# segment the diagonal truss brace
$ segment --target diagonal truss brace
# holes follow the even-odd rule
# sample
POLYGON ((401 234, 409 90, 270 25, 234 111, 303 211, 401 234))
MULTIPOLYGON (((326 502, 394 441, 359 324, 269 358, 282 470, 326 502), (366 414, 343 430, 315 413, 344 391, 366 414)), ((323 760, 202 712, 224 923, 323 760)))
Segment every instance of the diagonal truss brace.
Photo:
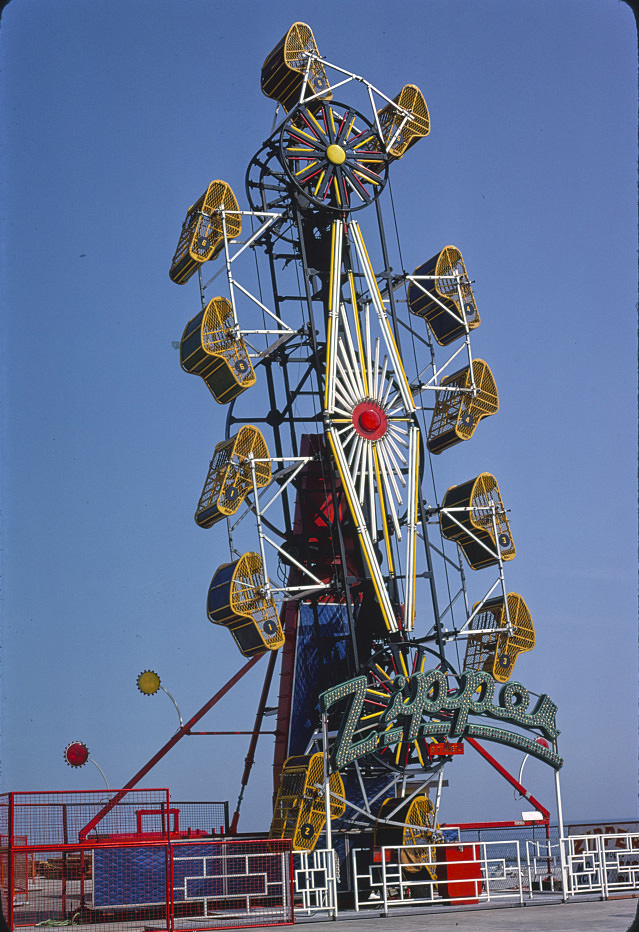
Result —
MULTIPOLYGON (((468 617, 460 632, 464 631, 500 582, 504 601, 504 608, 507 623, 505 627, 498 630, 502 633, 507 632, 509 636, 513 635, 515 630, 510 619, 502 556, 498 547, 494 550, 478 537, 467 527, 461 523, 455 515, 455 512, 471 512, 476 506, 460 507, 452 509, 439 509, 441 513, 445 514, 478 544, 497 560, 499 569, 499 577, 472 614, 468 617)), ((499 535, 496 518, 496 506, 493 501, 490 507, 494 538, 496 542, 499 535)), ((468 632, 469 636, 474 632, 468 632)))
POLYGON ((302 332, 301 328, 293 329, 234 277, 232 265, 247 249, 252 248, 269 229, 284 216, 283 212, 225 210, 224 204, 215 212, 221 215, 223 228, 225 263, 206 283, 201 283, 202 302, 205 303, 204 295, 205 291, 225 270, 234 322, 234 339, 244 338, 246 344, 253 351, 248 353, 252 358, 263 359, 269 356, 283 343, 302 332), (236 290, 240 292, 276 323, 271 329, 263 328, 244 329, 240 326, 237 313, 236 290), (227 214, 255 217, 262 221, 258 229, 245 241, 232 250, 227 231, 227 214), (278 338, 263 350, 259 350, 246 339, 248 335, 260 335, 265 336, 274 335, 278 338))
POLYGON ((375 96, 383 100, 386 105, 390 105, 401 115, 402 119, 393 135, 385 147, 387 152, 390 151, 396 139, 412 116, 412 112, 401 107, 392 99, 364 78, 342 67, 328 61, 315 53, 306 50, 301 53, 307 57, 307 61, 298 104, 306 103, 324 97, 328 91, 332 92, 338 88, 354 82, 364 85, 367 91, 376 128, 380 139, 383 144, 383 133, 375 103, 375 96), (316 92, 306 93, 310 87, 309 80, 310 69, 314 61, 320 62, 325 70, 332 71, 345 77, 316 92))
POLYGON ((274 541, 265 533, 262 517, 281 497, 285 489, 313 457, 257 458, 250 452, 248 459, 250 464, 253 489, 253 503, 247 502, 246 508, 240 517, 229 529, 229 542, 233 551, 231 536, 232 532, 250 511, 255 515, 261 557, 264 570, 264 595, 269 598, 276 598, 282 602, 289 598, 300 599, 313 593, 326 590, 330 586, 317 578, 308 568, 304 566, 274 541), (308 581, 303 585, 280 587, 272 587, 266 567, 266 544, 273 548, 295 566, 308 581), (262 505, 257 484, 256 465, 267 462, 289 464, 274 474, 273 479, 285 479, 270 500, 262 505))

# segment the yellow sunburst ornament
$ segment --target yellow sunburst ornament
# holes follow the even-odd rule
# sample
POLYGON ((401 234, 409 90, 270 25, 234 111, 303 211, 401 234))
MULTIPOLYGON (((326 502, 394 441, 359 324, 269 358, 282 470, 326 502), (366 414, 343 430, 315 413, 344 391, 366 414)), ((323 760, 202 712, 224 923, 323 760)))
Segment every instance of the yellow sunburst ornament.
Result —
POLYGON ((153 695, 160 689, 160 678, 158 674, 150 670, 142 672, 138 677, 137 684, 139 691, 145 695, 153 695))

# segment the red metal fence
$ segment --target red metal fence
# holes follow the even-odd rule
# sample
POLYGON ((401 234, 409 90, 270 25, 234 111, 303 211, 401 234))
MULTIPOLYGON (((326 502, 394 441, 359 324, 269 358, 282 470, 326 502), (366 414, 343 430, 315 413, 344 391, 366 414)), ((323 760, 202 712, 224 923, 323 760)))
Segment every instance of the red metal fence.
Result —
POLYGON ((179 930, 261 926, 293 922, 292 859, 290 841, 227 839, 228 813, 225 804, 178 804, 171 801, 167 790, 131 790, 122 795, 122 791, 58 793, 12 793, 0 795, 0 887, 3 911, 11 930, 39 924, 116 923, 119 929, 145 927, 179 930))

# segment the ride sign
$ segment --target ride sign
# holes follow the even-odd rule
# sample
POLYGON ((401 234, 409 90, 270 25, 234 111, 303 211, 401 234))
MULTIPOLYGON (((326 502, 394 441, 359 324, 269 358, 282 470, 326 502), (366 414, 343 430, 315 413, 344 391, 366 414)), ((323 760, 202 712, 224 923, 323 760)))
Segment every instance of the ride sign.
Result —
POLYGON ((428 744, 427 748, 429 757, 442 756, 451 756, 464 754, 464 747, 462 743, 456 743, 442 742, 428 744))
POLYGON ((559 771, 564 760, 551 748, 544 747, 534 739, 505 729, 469 722, 469 716, 480 715, 507 722, 533 732, 537 731, 552 742, 559 733, 555 721, 557 707, 547 695, 541 695, 529 713, 530 694, 521 683, 509 682, 500 688, 497 705, 493 701, 496 683, 491 675, 483 671, 466 670, 458 678, 458 688, 450 690, 447 675, 438 669, 406 676, 400 675, 395 678, 387 700, 379 696, 385 707, 377 723, 364 737, 354 741, 354 735, 362 730, 362 711, 368 683, 365 676, 358 676, 324 692, 319 696, 320 709, 323 714, 341 700, 348 699, 330 755, 331 770, 340 770, 355 760, 398 742, 413 742, 420 738, 444 739, 474 737, 514 747, 540 759, 559 771))

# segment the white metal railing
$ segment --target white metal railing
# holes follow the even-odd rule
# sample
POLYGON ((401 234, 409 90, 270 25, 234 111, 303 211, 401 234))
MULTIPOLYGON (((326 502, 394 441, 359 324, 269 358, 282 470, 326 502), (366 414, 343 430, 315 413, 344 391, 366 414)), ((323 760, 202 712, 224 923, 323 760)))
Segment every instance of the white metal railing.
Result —
POLYGON ((559 842, 552 842, 544 840, 526 840, 526 853, 528 888, 529 897, 533 898, 535 893, 557 892, 562 890, 561 848, 559 842))
POLYGON ((639 833, 611 833, 573 836, 563 839, 568 881, 568 892, 571 896, 586 893, 598 893, 606 898, 615 893, 622 891, 637 890, 639 886, 639 833))
POLYGON ((492 842, 452 843, 432 845, 384 846, 371 853, 370 849, 355 849, 352 853, 353 880, 356 910, 374 908, 388 914, 390 908, 428 902, 468 904, 504 899, 523 903, 523 873, 518 841, 501 840, 492 842))
MULTIPOLYGON (((508 900, 513 906, 523 904, 525 895, 531 898, 560 894, 564 900, 578 895, 590 895, 608 898, 623 891, 639 891, 639 833, 613 833, 564 837, 558 841, 522 840, 470 841, 431 845, 385 846, 377 849, 359 848, 351 851, 352 879, 355 911, 372 909, 387 915, 392 908, 423 904, 473 905, 499 900, 505 905, 508 900)), ((338 913, 337 891, 339 868, 336 853, 328 848, 308 852, 294 852, 295 913, 309 916, 322 911, 335 918, 338 913)))
POLYGON ((296 915, 303 914, 310 915, 320 912, 326 912, 333 917, 337 917, 337 884, 338 880, 336 851, 329 849, 317 849, 312 851, 298 851, 293 853, 294 886, 296 899, 295 910, 296 915))

